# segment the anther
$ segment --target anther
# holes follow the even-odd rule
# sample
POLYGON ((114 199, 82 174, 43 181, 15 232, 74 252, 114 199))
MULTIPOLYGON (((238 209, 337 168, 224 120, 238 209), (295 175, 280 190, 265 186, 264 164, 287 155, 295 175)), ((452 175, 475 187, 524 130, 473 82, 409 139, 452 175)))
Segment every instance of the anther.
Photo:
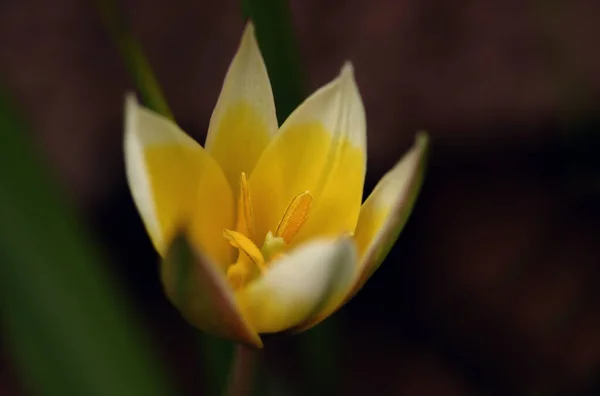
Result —
POLYGON ((313 199, 309 192, 305 192, 301 193, 294 197, 288 206, 276 230, 276 237, 281 237, 285 242, 289 244, 294 236, 298 233, 300 229, 307 219, 309 214, 313 199))

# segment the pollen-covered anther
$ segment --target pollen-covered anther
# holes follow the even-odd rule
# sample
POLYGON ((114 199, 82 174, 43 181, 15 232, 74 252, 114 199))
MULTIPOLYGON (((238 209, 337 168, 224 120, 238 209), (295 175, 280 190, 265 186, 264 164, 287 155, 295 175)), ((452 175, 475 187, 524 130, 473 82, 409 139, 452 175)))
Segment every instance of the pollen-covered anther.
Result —
POLYGON ((309 192, 307 191, 299 194, 294 197, 288 206, 276 230, 275 236, 280 237, 287 243, 289 244, 294 236, 298 233, 300 229, 307 219, 312 205, 313 199, 309 192))

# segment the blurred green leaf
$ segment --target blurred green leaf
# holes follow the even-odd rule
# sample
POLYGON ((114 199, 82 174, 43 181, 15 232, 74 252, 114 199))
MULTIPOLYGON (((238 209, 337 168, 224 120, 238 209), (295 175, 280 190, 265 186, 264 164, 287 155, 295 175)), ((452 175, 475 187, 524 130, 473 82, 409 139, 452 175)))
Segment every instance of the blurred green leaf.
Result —
POLYGON ((112 37, 123 59, 134 82, 136 88, 139 92, 143 104, 155 111, 173 120, 173 116, 158 82, 138 40, 136 40, 128 27, 122 8, 122 2, 115 0, 96 0, 95 2, 100 16, 105 26, 112 37))
MULTIPOLYGON (((130 31, 120 2, 116 0, 96 0, 96 5, 100 16, 105 26, 111 35, 127 66, 128 70, 141 97, 142 102, 147 106, 170 119, 174 119, 173 115, 156 78, 139 42, 135 39, 130 31)), ((220 395, 227 379, 231 359, 233 355, 233 346, 231 342, 213 337, 202 332, 198 332, 198 342, 199 352, 202 357, 202 364, 208 395, 220 395)))
POLYGON ((301 58, 293 30, 291 14, 287 0, 241 0, 243 14, 254 22, 257 39, 266 64, 275 99, 278 119, 280 126, 287 117, 305 98, 305 80, 302 70, 301 58))
POLYGON ((32 394, 45 395, 84 395, 88 396, 125 395, 156 396, 172 394, 141 330, 134 322, 131 309, 106 272, 82 225, 78 223, 58 192, 30 144, 24 126, 7 104, 6 96, 0 93, 0 234, 0 310, 3 336, 22 376, 25 388, 32 394))

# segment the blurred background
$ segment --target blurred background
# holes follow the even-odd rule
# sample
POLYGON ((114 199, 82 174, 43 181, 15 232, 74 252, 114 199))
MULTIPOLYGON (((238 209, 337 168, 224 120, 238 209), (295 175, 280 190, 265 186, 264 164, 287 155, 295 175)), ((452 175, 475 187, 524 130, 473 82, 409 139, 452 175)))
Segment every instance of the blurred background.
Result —
MULTIPOLYGON (((326 394, 318 380, 306 380, 312 370, 301 363, 306 345, 311 344, 318 358, 337 366, 343 394, 420 395, 600 395, 600 143, 600 2, 589 0, 384 1, 290 1, 291 15, 307 79, 307 94, 334 77, 345 60, 352 60, 366 107, 369 133, 367 191, 405 153, 419 128, 429 130, 433 143, 427 177, 413 214, 390 256, 358 295, 342 310, 318 328, 298 337, 274 339, 265 352, 268 372, 287 381, 298 394, 326 394), (326 345, 314 347, 317 338, 326 345)), ((196 395, 204 379, 196 332, 183 321, 163 296, 157 274, 156 257, 135 209, 125 181, 122 148, 124 91, 134 89, 122 59, 92 4, 74 0, 5 0, 0 3, 0 79, 27 121, 33 141, 62 193, 101 248, 112 277, 133 301, 133 311, 180 395, 196 395)), ((181 127, 202 142, 227 68, 237 46, 244 23, 238 2, 186 0, 162 2, 130 0, 124 2, 134 33, 142 45, 181 127)), ((0 371, 0 395, 25 395, 27 379, 18 374, 6 340, 0 371)), ((1 219, 0 227, 10 228, 14 225, 1 219)))

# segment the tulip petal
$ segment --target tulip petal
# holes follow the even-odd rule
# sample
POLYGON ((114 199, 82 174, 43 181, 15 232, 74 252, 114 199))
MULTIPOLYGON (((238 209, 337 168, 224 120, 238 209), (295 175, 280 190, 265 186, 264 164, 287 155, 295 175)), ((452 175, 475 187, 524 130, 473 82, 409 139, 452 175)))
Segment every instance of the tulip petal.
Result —
POLYGON ((238 195, 240 174, 244 172, 249 175, 254 167, 256 162, 278 128, 274 100, 265 64, 261 54, 255 37, 253 24, 249 22, 246 27, 238 50, 230 66, 224 81, 223 87, 211 118, 205 145, 206 149, 219 164, 223 170, 236 198, 238 195))
POLYGON ((317 91, 295 110, 285 122, 276 136, 259 159, 254 171, 250 176, 249 185, 252 197, 257 238, 263 238, 268 231, 274 231, 290 203, 298 194, 308 191, 314 200, 306 222, 294 239, 292 245, 297 245, 315 236, 331 236, 353 231, 359 214, 366 164, 366 125, 364 109, 350 64, 345 64, 338 78, 317 91))
POLYGON ((214 261, 222 265, 230 264, 233 258, 233 250, 222 236, 223 230, 234 225, 234 208, 231 190, 219 166, 201 146, 177 127, 174 123, 152 111, 139 105, 133 95, 129 95, 126 100, 125 157, 127 178, 135 203, 157 251, 163 256, 177 229, 185 225, 189 230, 192 243, 214 261))
POLYGON ((424 177, 429 139, 426 133, 422 132, 417 135, 416 142, 410 150, 389 172, 385 174, 362 206, 355 234, 355 240, 358 246, 361 277, 354 291, 359 289, 379 266, 397 239, 407 221, 418 196, 424 177))
POLYGON ((338 309, 360 289, 381 263, 398 237, 411 212, 423 181, 428 143, 428 136, 424 133, 420 133, 417 137, 415 145, 411 149, 380 181, 362 206, 354 237, 358 249, 359 259, 359 268, 353 285, 348 288, 346 295, 341 298, 334 300, 313 317, 299 326, 294 330, 301 331, 309 329, 329 316, 338 309))
POLYGON ((161 279, 166 293, 169 299, 187 321, 197 328, 217 336, 231 339, 255 347, 262 348, 262 341, 243 316, 236 304, 235 297, 233 292, 223 275, 209 258, 196 251, 190 246, 183 233, 178 235, 168 250, 165 258, 161 263, 161 279))
POLYGON ((318 239, 298 247, 282 258, 274 261, 265 273, 237 293, 237 299, 244 315, 258 333, 273 333, 289 329, 305 321, 341 295, 345 295, 352 285, 356 275, 356 248, 352 239, 347 237, 336 239, 318 239))

